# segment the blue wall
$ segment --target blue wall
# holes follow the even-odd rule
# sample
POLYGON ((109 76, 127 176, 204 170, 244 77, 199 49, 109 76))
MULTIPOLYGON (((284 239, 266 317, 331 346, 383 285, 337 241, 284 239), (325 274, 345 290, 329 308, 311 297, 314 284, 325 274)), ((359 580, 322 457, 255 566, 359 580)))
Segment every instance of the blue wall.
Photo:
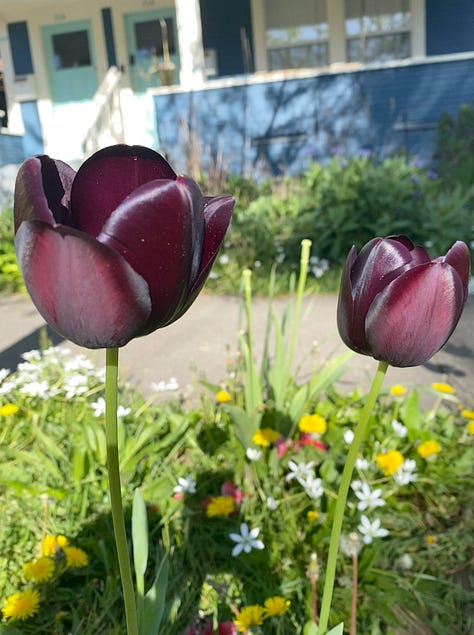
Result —
POLYGON ((161 148, 182 172, 185 168, 185 148, 179 137, 180 121, 185 121, 200 140, 203 148, 203 165, 212 164, 213 158, 222 153, 228 170, 237 173, 286 172, 295 173, 304 169, 310 161, 322 161, 335 154, 352 155, 367 151, 379 158, 403 151, 428 163, 432 163, 437 122, 442 111, 455 114, 462 104, 474 101, 474 59, 436 63, 425 63, 337 74, 323 74, 308 78, 298 78, 275 82, 246 84, 184 93, 180 92, 154 96, 158 136, 161 148))
POLYGON ((21 136, 8 134, 0 134, 0 167, 6 165, 19 165, 25 158, 23 144, 23 140, 21 136))
POLYGON ((426 49, 427 55, 438 55, 470 51, 474 51, 474 0, 426 0, 426 49))

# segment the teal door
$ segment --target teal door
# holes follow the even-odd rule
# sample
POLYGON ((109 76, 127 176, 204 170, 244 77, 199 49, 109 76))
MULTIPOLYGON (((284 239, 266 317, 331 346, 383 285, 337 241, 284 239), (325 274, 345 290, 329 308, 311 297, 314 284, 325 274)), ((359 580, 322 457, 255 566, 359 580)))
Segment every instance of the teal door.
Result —
POLYGON ((129 67, 131 86, 135 93, 145 92, 147 88, 158 86, 165 83, 178 83, 179 71, 179 60, 177 38, 175 10, 172 8, 130 13, 125 15, 125 26, 129 59, 129 67), (175 67, 170 72, 167 79, 160 71, 167 62, 175 67))
POLYGON ((51 98, 54 103, 75 102, 91 99, 98 88, 90 20, 84 20, 50 25, 42 27, 43 43, 50 82, 51 98))

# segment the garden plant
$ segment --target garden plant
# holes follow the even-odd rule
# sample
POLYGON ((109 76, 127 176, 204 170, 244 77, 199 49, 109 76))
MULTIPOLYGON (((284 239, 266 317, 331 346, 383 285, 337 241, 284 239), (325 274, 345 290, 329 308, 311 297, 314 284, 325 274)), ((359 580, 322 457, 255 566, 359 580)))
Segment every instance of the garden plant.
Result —
POLYGON ((195 182, 176 175, 161 157, 144 149, 119 146, 100 152, 83 165, 77 175, 61 162, 34 159, 24 164, 17 182, 15 201, 17 255, 29 291, 40 312, 55 329, 76 343, 108 350, 105 376, 84 357, 47 347, 26 354, 17 371, 1 370, 0 389, 2 427, 0 499, 5 519, 0 535, 0 551, 6 557, 0 580, 4 592, 2 633, 126 633, 130 634, 261 633, 320 635, 351 633, 448 632, 453 622, 461 635, 472 629, 470 492, 465 486, 473 458, 473 404, 460 403, 452 386, 441 381, 428 388, 432 405, 421 409, 418 390, 401 386, 381 387, 387 367, 423 364, 442 347, 454 330, 467 297, 470 252, 462 241, 449 246, 445 256, 433 258, 405 236, 372 239, 359 251, 352 249, 343 268, 337 322, 343 339, 351 349, 380 360, 370 393, 341 394, 336 385, 351 352, 315 366, 310 379, 299 383, 294 357, 303 297, 311 264, 311 241, 302 240, 299 275, 289 278, 296 295, 281 319, 272 308, 276 273, 271 274, 266 339, 261 364, 255 359, 252 320, 252 272, 244 270, 242 290, 247 324, 239 339, 239 353, 219 387, 203 383, 199 405, 174 402, 159 407, 129 387, 117 388, 118 348, 134 337, 144 335, 179 318, 195 299, 222 244, 234 202, 231 197, 203 198, 195 182), (95 268, 105 274, 97 285, 95 268))

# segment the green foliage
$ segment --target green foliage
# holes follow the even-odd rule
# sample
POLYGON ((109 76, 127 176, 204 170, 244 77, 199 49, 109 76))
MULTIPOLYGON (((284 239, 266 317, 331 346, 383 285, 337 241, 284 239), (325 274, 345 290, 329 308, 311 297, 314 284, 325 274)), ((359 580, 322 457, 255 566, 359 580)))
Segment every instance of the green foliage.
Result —
POLYGON ((0 293, 24 291, 24 283, 17 263, 14 246, 14 239, 13 216, 12 211, 8 208, 4 210, 0 210, 0 293))
POLYGON ((378 162, 366 157, 348 159, 335 159, 325 164, 315 164, 299 177, 276 179, 257 186, 251 181, 237 180, 235 187, 231 181, 226 191, 235 194, 237 202, 230 231, 213 271, 214 279, 208 283, 209 287, 223 291, 234 288, 243 268, 251 268, 254 274, 253 285, 259 293, 276 265, 275 293, 280 293, 286 289, 293 274, 298 270, 300 243, 303 238, 312 239, 313 253, 309 268, 308 287, 318 292, 337 289, 341 267, 352 245, 360 248, 373 237, 405 233, 416 243, 425 245, 433 256, 444 254, 456 240, 464 240, 469 246, 474 240, 474 179, 448 178, 449 184, 431 171, 397 157, 378 162))
POLYGON ((474 103, 462 105, 455 117, 445 112, 440 118, 437 130, 437 156, 439 173, 445 183, 451 188, 458 186, 468 189, 472 187, 474 180, 474 103))

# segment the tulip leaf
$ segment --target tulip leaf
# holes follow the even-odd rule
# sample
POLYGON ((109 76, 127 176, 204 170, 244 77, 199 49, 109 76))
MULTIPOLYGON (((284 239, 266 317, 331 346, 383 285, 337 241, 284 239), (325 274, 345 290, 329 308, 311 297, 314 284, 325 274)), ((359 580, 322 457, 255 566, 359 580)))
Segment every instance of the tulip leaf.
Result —
POLYGON ((259 425, 257 418, 257 413, 253 416, 241 408, 234 406, 228 406, 227 408, 232 417, 234 424, 234 429, 237 437, 243 446, 245 448, 246 448, 252 445, 252 437, 258 429, 259 425))
POLYGON ((284 408, 284 400, 289 380, 289 371, 286 357, 282 327, 279 318, 274 308, 272 311, 274 323, 275 335, 275 346, 274 357, 272 365, 268 372, 268 379, 273 391, 273 396, 277 410, 280 411, 284 408))
POLYGON ((169 563, 168 558, 165 554, 161 559, 153 584, 146 594, 143 606, 143 612, 141 616, 139 614, 140 631, 140 635, 158 635, 165 608, 165 602, 169 571, 169 563))
POLYGON ((335 627, 328 631, 326 635, 343 635, 343 623, 340 623, 335 627))
POLYGON ((135 571, 139 611, 140 614, 140 607, 143 603, 143 599, 145 594, 144 587, 144 582, 148 559, 148 523, 147 518, 146 505, 138 489, 135 489, 132 508, 132 534, 133 556, 135 571))
POLYGON ((318 627, 316 623, 311 620, 307 622, 306 623, 303 628, 303 635, 318 635, 318 627))
POLYGON ((305 383, 296 393, 293 398, 289 407, 289 415, 292 421, 298 422, 304 413, 305 404, 307 403, 308 395, 308 388, 305 383))

